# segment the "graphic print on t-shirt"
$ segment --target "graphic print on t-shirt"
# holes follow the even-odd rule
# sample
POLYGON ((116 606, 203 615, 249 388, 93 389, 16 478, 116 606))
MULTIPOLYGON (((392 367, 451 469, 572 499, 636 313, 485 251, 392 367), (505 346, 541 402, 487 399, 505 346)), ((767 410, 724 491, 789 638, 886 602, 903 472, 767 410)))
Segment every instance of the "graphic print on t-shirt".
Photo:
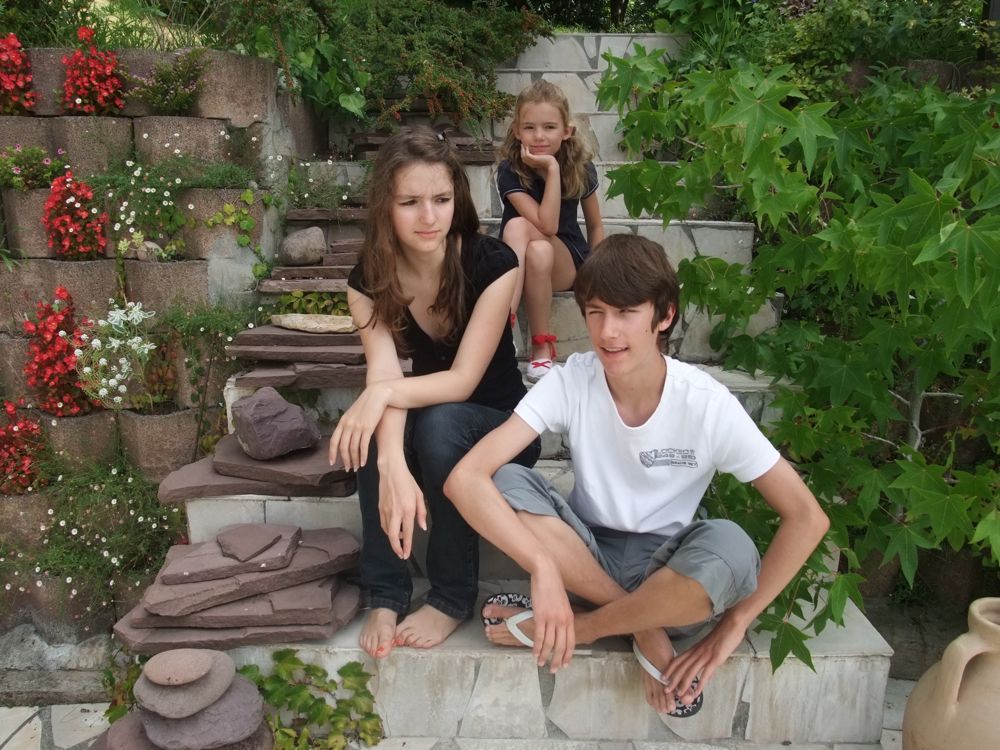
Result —
POLYGON ((652 468, 662 466, 671 466, 693 468, 698 468, 698 462, 694 449, 666 448, 662 448, 639 452, 639 460, 645 468, 652 468))

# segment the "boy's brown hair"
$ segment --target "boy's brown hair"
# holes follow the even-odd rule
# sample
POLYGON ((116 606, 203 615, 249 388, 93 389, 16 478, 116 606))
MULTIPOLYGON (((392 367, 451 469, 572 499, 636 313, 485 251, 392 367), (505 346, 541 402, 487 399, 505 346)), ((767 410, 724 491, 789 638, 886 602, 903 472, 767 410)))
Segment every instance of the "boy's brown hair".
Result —
POLYGON ((595 247, 579 269, 574 286, 575 299, 582 313, 590 300, 598 299, 613 307, 629 307, 651 302, 654 308, 653 328, 673 312, 673 321, 660 335, 660 345, 664 350, 678 319, 679 301, 679 283, 676 273, 662 246, 646 238, 631 234, 611 234, 595 247))

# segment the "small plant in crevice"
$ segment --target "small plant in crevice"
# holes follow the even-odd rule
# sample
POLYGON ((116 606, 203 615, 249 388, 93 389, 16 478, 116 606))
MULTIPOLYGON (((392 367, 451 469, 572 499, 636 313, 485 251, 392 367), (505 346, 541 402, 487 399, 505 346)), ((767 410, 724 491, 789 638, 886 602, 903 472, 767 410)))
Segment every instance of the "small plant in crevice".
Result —
POLYGON ((267 713, 266 719, 274 734, 275 750, 298 750, 302 748, 327 748, 331 750, 344 750, 351 742, 361 741, 367 746, 378 745, 384 734, 382 720, 375 711, 374 698, 368 687, 371 677, 359 662, 349 662, 339 669, 336 676, 331 676, 323 667, 302 661, 294 649, 282 649, 272 653, 272 669, 270 674, 264 675, 259 666, 252 664, 240 668, 240 673, 255 683, 267 704, 274 710, 267 713))
POLYGON ((10 188, 22 191, 49 188, 54 178, 66 169, 65 152, 62 148, 57 150, 57 159, 52 158, 45 149, 37 146, 22 147, 20 143, 0 149, 0 188, 10 188))
MULTIPOLYGON (((236 202, 223 204, 220 210, 205 220, 205 224, 208 228, 219 226, 232 227, 236 232, 236 244, 252 252, 256 260, 252 268, 253 277, 255 281, 265 278, 269 275, 273 265, 272 261, 266 257, 261 246, 252 242, 252 234, 258 223, 249 210, 254 205, 256 198, 253 189, 247 188, 241 192, 236 202)), ((263 193, 261 202, 266 206, 270 205, 272 199, 269 193, 263 193)))
POLYGON ((122 718, 135 707, 134 686, 142 672, 143 666, 150 657, 141 655, 131 656, 121 646, 110 655, 108 664, 101 672, 101 682, 108 696, 108 706, 103 715, 110 725, 122 718))
POLYGON ((221 407, 221 388, 228 378, 239 369, 236 359, 226 354, 226 346, 231 343, 238 332, 256 326, 260 319, 260 308, 221 303, 192 309, 176 307, 164 313, 163 325, 175 335, 174 343, 184 355, 184 366, 190 398, 197 412, 198 431, 197 442, 202 453, 209 453, 226 429, 224 410, 217 412, 217 407, 221 407))
POLYGON ((268 315, 287 314, 314 314, 337 315, 350 315, 346 292, 305 292, 297 290, 278 297, 275 303, 267 309, 268 315))
POLYGON ((156 64, 152 73, 148 77, 128 76, 134 87, 128 95, 144 101, 156 114, 174 116, 187 114, 193 107, 201 88, 201 79, 206 63, 204 59, 205 49, 196 49, 181 53, 176 53, 172 62, 156 64))

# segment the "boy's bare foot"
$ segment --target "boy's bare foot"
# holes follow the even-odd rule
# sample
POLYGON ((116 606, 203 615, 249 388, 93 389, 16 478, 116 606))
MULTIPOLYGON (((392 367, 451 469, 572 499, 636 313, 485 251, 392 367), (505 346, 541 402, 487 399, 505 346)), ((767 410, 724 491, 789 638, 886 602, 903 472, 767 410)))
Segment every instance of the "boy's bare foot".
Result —
POLYGON ((376 658, 385 658, 390 652, 394 644, 398 615, 395 611, 385 608, 376 608, 369 611, 359 639, 359 644, 364 651, 376 658))
MULTIPOLYGON (((524 646, 512 633, 504 622, 496 625, 485 625, 485 633, 488 640, 496 645, 513 646, 524 646)), ((505 620, 526 610, 522 607, 513 607, 490 603, 484 607, 482 613, 485 618, 493 619, 498 618, 505 620)), ((521 630, 528 638, 533 640, 534 624, 533 619, 529 618, 518 625, 521 630)))
POLYGON ((395 645, 419 648, 430 648, 441 643, 461 624, 461 620, 451 617, 431 606, 426 604, 418 610, 404 619, 395 630, 395 645))

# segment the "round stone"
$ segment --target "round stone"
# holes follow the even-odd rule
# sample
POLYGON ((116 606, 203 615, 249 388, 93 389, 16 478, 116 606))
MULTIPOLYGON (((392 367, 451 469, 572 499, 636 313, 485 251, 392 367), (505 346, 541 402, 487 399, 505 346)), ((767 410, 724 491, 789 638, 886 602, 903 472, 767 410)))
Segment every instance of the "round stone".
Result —
POLYGON ((203 652, 209 656, 210 670, 202 677, 192 682, 175 686, 166 686, 158 684, 147 678, 145 671, 137 680, 132 691, 140 707, 164 717, 174 719, 182 719, 193 715, 206 708, 220 699, 232 683, 235 673, 235 665, 231 657, 223 652, 206 650, 203 652))
POLYGON ((206 675, 212 667, 214 662, 213 654, 220 653, 209 649, 199 649, 186 648, 164 651, 154 656, 144 665, 143 672, 147 679, 158 685, 167 686, 186 685, 200 679, 206 675))
POLYGON ((107 731, 105 741, 107 750, 159 750, 148 738, 139 717, 136 713, 130 713, 113 723, 107 731))
POLYGON ((139 709, 140 718, 150 741, 162 750, 214 750, 246 740, 258 730, 263 719, 263 701, 255 685, 241 675, 236 675, 230 687, 219 700, 196 714, 183 719, 168 719, 144 709, 139 709))

